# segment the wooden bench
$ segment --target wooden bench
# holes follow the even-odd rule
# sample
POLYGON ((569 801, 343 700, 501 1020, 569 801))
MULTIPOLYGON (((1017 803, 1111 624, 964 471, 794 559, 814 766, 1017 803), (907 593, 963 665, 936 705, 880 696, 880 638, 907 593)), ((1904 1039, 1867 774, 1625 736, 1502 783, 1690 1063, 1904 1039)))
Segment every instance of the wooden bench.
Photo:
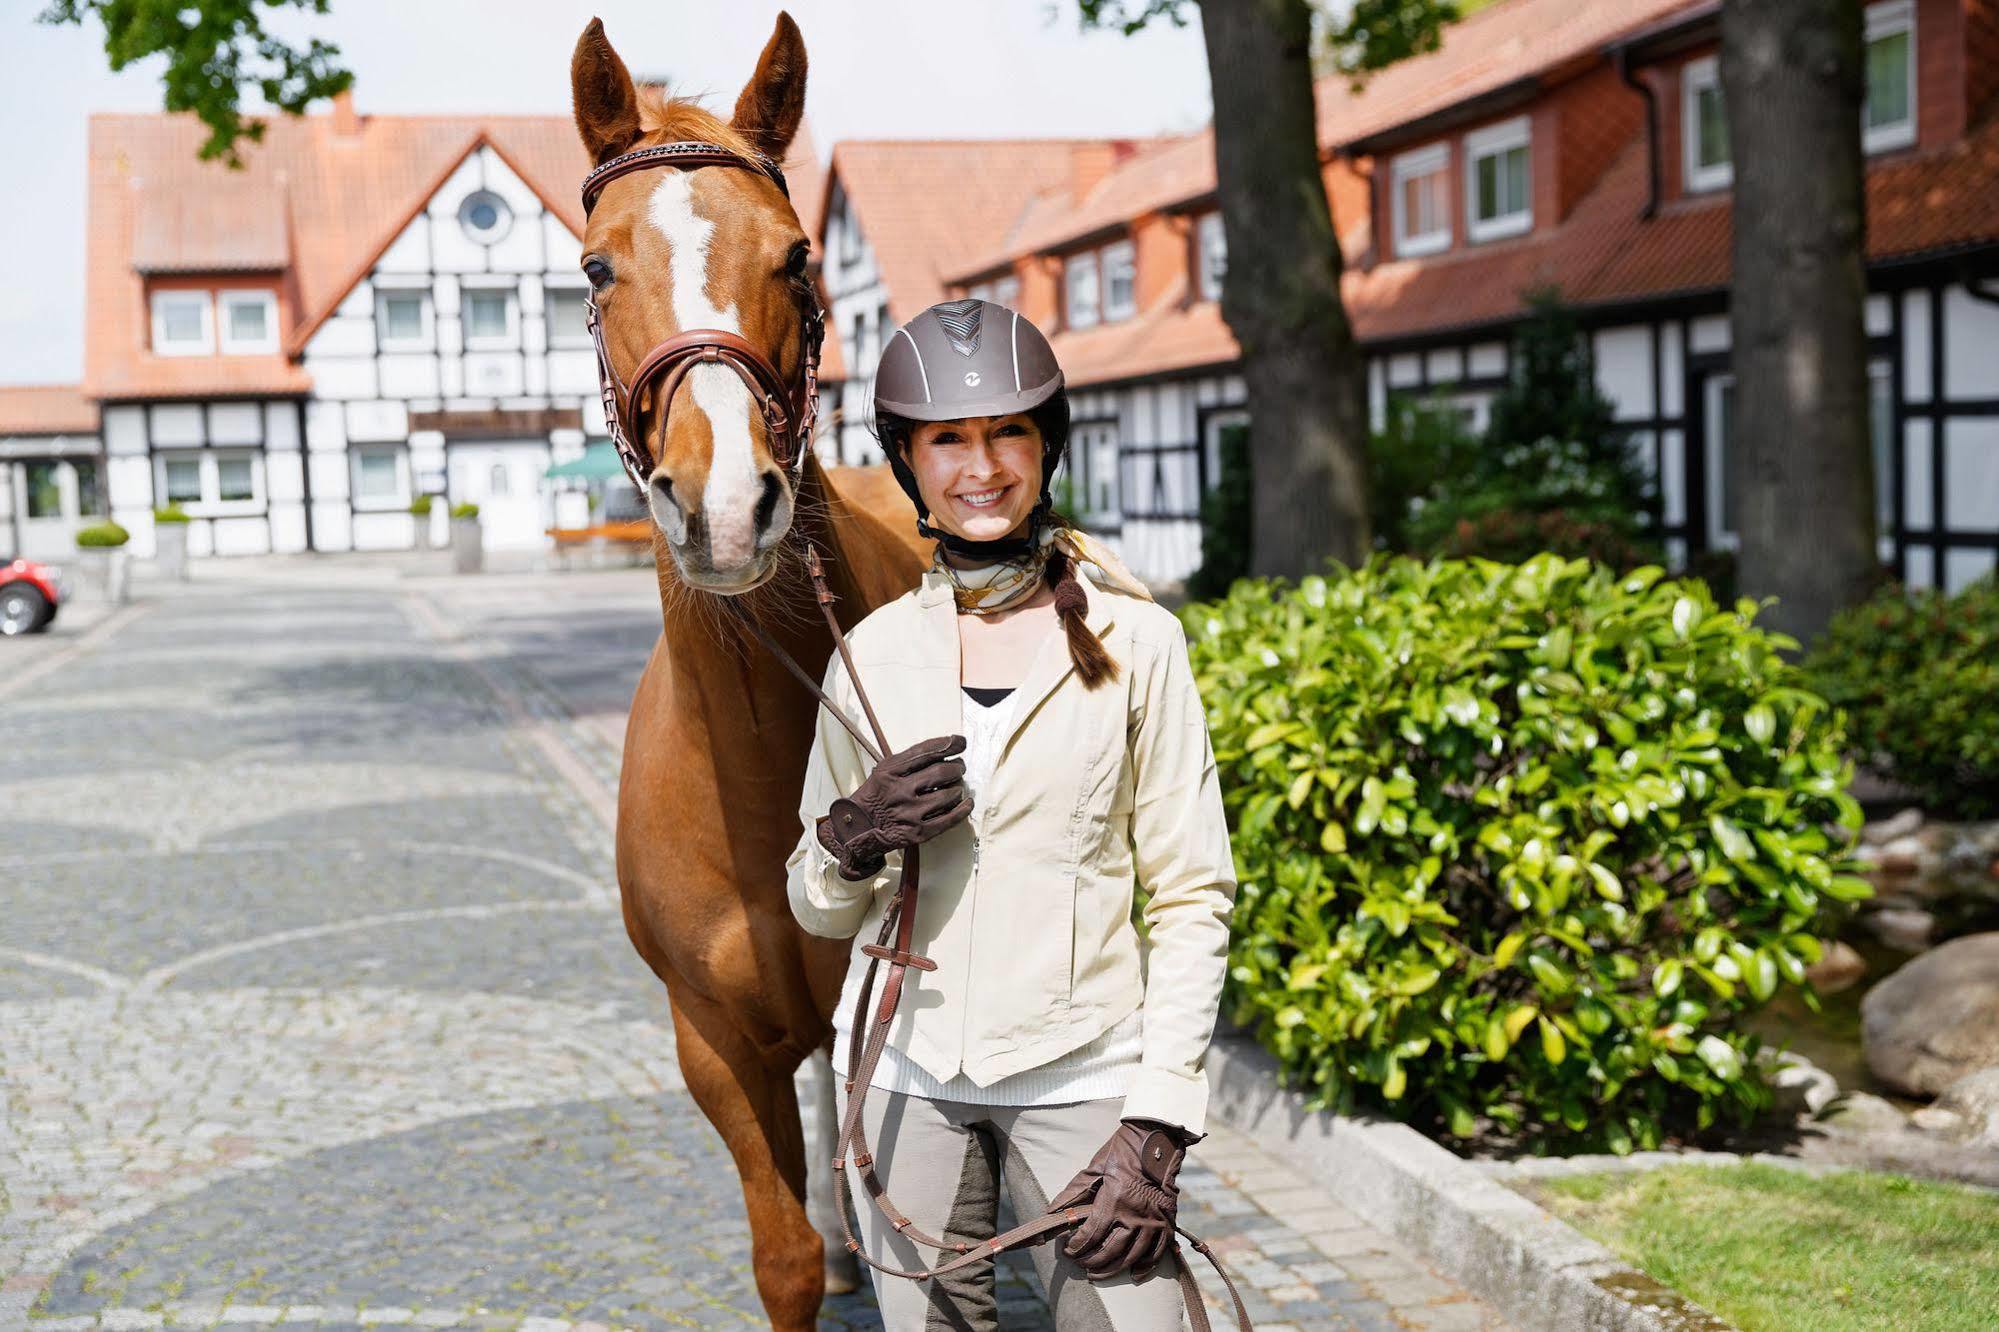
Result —
POLYGON ((590 566, 602 566, 609 551, 618 551, 626 563, 644 563, 652 554, 652 524, 648 519, 617 522, 606 522, 583 528, 548 528, 546 533, 553 543, 556 556, 563 567, 568 568, 578 554, 587 555, 590 566))

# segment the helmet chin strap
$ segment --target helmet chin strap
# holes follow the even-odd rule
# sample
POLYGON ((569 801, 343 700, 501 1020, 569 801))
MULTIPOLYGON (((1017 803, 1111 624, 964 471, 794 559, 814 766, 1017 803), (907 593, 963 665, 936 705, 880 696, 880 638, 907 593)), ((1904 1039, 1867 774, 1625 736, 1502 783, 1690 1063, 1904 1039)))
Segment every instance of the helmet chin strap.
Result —
POLYGON ((920 506, 917 524, 919 535, 939 541, 949 553, 971 559, 993 562, 1022 558, 1034 551, 1043 520, 1051 505, 1050 495, 1045 490, 1027 519, 1028 530, 1025 535, 981 541, 971 540, 930 524, 928 511, 920 506))

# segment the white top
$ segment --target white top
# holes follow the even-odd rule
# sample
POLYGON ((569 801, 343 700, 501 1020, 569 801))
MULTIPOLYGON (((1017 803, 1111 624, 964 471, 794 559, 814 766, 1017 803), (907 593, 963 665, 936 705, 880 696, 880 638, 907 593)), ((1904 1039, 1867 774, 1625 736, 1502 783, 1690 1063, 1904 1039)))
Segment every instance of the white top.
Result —
MULTIPOLYGON (((1040 1106, 1125 1096, 1133 1071, 1142 1062, 1142 1007, 1088 1043, 1049 1062, 1001 1078, 982 1088, 962 1072, 941 1083, 890 1045, 884 1046, 869 1084, 874 1088, 929 1098, 998 1106, 1040 1106)), ((990 707, 964 695, 965 786, 976 803, 997 762, 999 745, 1020 694, 1017 690, 990 707)), ((832 1066, 837 1076, 845 1077, 848 1066, 848 1027, 866 968, 850 968, 834 1016, 836 1035, 832 1066)))

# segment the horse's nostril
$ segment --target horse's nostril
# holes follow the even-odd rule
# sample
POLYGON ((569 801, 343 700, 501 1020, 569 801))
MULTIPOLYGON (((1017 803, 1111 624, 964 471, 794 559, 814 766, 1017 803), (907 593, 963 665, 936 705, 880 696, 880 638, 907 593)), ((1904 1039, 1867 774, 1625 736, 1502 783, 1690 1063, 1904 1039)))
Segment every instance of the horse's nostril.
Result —
POLYGON ((755 513, 755 532, 760 538, 768 532, 775 516, 777 507, 782 497, 782 486, 776 476, 770 473, 764 473, 762 485, 762 492, 755 513))
POLYGON ((661 529, 676 546, 685 542, 687 534, 687 516, 676 496, 671 478, 661 473, 655 473, 649 481, 648 506, 661 529))

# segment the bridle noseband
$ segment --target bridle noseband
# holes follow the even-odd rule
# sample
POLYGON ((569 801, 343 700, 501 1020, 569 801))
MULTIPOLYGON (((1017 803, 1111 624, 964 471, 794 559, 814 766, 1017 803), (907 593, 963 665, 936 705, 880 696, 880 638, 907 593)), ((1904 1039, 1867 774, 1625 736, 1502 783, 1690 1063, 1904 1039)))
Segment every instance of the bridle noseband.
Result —
MULTIPOLYGON (((654 462, 643 450, 637 415, 639 397, 655 385, 657 407, 663 421, 688 371, 697 363, 719 364, 733 370, 746 386, 762 414, 780 465, 796 474, 811 444, 818 408, 817 368, 825 330, 823 309, 809 296, 800 313, 804 353, 798 384, 788 386, 770 359, 736 333, 718 329, 684 329, 654 346, 641 361, 628 386, 611 365, 594 288, 586 292, 586 322, 595 350, 607 429, 623 465, 642 494, 647 490, 654 462)), ((725 166, 755 171, 771 179, 789 199, 788 185, 777 163, 760 153, 747 156, 712 142, 683 141, 639 149, 604 161, 583 180, 582 198, 586 220, 608 183, 635 172, 663 168, 690 169, 707 166, 725 166)))

